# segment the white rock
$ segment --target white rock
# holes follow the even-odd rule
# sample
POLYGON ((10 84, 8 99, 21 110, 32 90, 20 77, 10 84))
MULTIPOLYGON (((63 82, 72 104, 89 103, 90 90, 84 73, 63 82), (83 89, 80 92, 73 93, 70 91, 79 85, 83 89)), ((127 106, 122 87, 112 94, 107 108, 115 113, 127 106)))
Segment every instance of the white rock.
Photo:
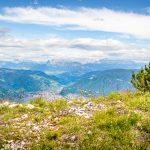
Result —
POLYGON ((9 140, 8 143, 12 143, 13 141, 14 140, 9 140))
POLYGON ((20 148, 23 149, 26 143, 25 141, 21 141, 21 143, 20 148))
POLYGON ((83 116, 88 119, 91 118, 91 117, 92 116, 88 115, 83 116))
POLYGON ((93 133, 90 131, 90 130, 86 133, 90 135, 93 133))
POLYGON ((20 118, 24 119, 28 118, 28 114, 25 114, 20 118))
POLYGON ((29 104, 25 107, 29 109, 34 109, 36 107, 34 105, 30 104, 29 104))
POLYGON ((33 129, 35 131, 39 131, 39 127, 38 126, 34 126, 33 129))
POLYGON ((48 119, 52 119, 52 118, 51 114, 49 117, 48 115, 48 119))
POLYGON ((20 122, 22 120, 19 118, 15 118, 14 121, 16 122, 20 122))
POLYGON ((53 121, 59 121, 59 118, 57 117, 53 119, 55 120, 53 121))
POLYGON ((100 103, 97 105, 98 110, 99 109, 104 109, 105 107, 105 105, 100 103))
POLYGON ((92 109, 95 105, 94 103, 90 102, 89 102, 85 105, 84 106, 84 107, 92 109))
POLYGON ((73 142, 74 142, 78 139, 76 135, 72 135, 74 136, 70 137, 70 141, 73 142))
POLYGON ((10 103, 9 108, 13 108, 18 106, 18 104, 11 104, 10 103))
POLYGON ((33 125, 32 121, 29 121, 26 125, 26 126, 30 126, 33 125))
POLYGON ((7 101, 1 104, 4 106, 8 106, 9 104, 9 102, 7 101))
POLYGON ((61 135, 63 136, 59 139, 64 142, 68 141, 69 137, 69 136, 64 134, 65 135, 61 135))

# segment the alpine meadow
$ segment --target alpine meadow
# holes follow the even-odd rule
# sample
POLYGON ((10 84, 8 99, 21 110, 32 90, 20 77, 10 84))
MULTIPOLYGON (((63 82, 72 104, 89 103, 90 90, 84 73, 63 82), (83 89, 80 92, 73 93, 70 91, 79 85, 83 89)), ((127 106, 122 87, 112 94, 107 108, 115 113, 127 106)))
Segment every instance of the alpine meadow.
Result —
POLYGON ((146 0, 70 0, 1 0, 0 3, 0 150, 150 150, 150 3, 146 0))

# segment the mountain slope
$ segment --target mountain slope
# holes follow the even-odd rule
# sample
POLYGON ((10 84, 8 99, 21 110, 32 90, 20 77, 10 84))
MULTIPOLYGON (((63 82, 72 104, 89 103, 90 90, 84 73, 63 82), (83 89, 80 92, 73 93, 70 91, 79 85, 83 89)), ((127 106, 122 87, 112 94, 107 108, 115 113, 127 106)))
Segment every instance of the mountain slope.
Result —
POLYGON ((44 73, 39 71, 21 70, 17 70, 1 68, 0 71, 0 97, 3 98, 8 98, 10 93, 10 96, 14 95, 14 97, 16 97, 18 93, 18 92, 22 91, 26 93, 31 92, 35 92, 49 90, 57 90, 60 86, 58 82, 56 80, 58 79, 54 76, 51 76, 47 75, 44 73))
POLYGON ((99 71, 91 72, 86 74, 82 76, 82 79, 81 79, 75 83, 69 86, 64 88, 61 92, 62 95, 66 95, 71 93, 74 94, 80 94, 81 91, 87 91, 88 94, 97 95, 105 95, 111 92, 112 91, 116 91, 132 89, 132 84, 131 86, 130 81, 132 73, 135 70, 119 69, 111 69, 113 70, 99 71))

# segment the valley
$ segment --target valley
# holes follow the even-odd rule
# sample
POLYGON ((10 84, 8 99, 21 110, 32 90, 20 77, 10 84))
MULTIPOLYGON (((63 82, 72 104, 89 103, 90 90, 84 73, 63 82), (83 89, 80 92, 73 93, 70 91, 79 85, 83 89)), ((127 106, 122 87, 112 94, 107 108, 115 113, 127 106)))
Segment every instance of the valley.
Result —
MULTIPOLYGON (((128 69, 129 66, 124 69, 114 69, 110 67, 109 63, 97 64, 89 64, 93 67, 90 68, 87 64, 83 65, 75 63, 69 64, 52 62, 54 63, 47 62, 45 65, 48 65, 48 68, 43 67, 43 66, 34 70, 38 65, 34 63, 30 62, 30 66, 28 62, 20 62, 9 66, 9 68, 0 68, 0 99, 7 99, 15 101, 22 101, 22 102, 35 97, 42 97, 47 99, 52 100, 60 98, 68 98, 66 97, 72 98, 81 96, 82 97, 92 97, 106 95, 112 92, 117 91, 127 91, 134 90, 130 82, 132 73, 136 71, 136 69, 128 69), (110 68, 105 70, 102 65, 106 68, 110 68), (28 68, 24 67, 28 64, 28 68)), ((6 63, 2 62, 4 63, 0 63, 0 67, 8 67, 6 63)), ((119 64, 114 65, 119 66, 119 64)))

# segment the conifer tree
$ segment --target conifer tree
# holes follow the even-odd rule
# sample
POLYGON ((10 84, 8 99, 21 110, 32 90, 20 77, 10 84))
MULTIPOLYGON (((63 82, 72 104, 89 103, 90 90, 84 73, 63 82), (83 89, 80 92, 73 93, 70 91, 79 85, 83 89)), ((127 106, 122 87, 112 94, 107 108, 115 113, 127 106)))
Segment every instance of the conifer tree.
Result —
POLYGON ((150 92, 150 62, 147 66, 146 64, 144 69, 143 67, 139 72, 135 73, 132 74, 132 77, 131 82, 136 89, 143 92, 150 92))

